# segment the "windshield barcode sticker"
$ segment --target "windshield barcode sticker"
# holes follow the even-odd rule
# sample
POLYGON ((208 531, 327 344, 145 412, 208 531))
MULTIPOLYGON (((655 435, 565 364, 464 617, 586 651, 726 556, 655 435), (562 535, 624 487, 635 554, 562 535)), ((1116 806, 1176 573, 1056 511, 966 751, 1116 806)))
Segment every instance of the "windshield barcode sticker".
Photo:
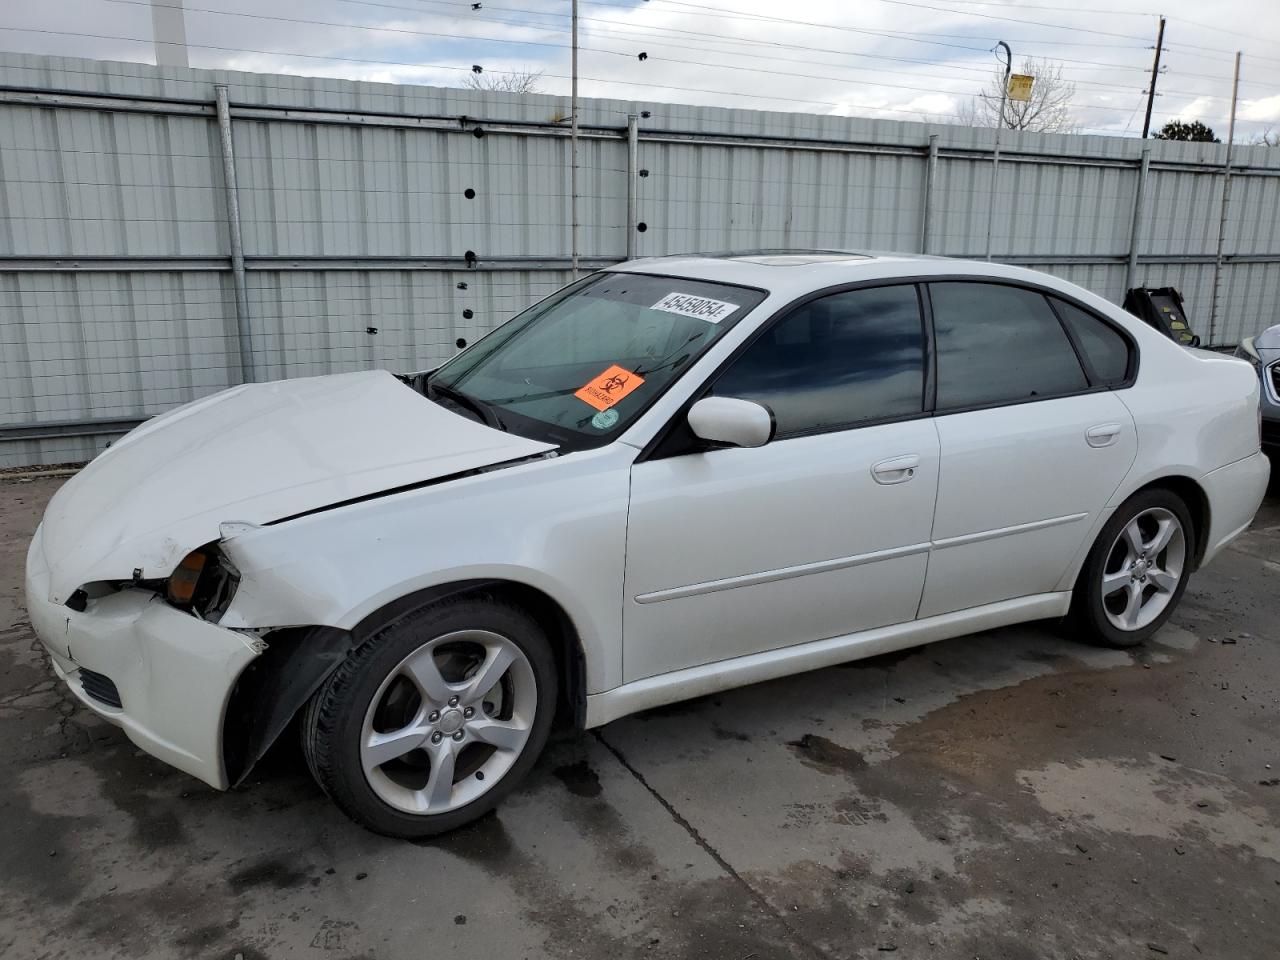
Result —
POLYGON ((740 305, 708 298, 676 292, 671 292, 650 308, 704 320, 711 323, 718 323, 738 309, 740 305))

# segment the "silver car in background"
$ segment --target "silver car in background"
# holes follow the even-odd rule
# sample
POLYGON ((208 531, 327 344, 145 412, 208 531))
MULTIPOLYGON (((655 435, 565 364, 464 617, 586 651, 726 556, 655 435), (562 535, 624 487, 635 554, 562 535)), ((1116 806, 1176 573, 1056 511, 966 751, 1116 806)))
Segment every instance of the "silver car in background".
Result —
POLYGON ((1280 456, 1280 324, 1269 328, 1256 337, 1246 338, 1236 350, 1236 356, 1249 361, 1259 374, 1262 382, 1261 399, 1261 432, 1263 448, 1273 456, 1280 456))

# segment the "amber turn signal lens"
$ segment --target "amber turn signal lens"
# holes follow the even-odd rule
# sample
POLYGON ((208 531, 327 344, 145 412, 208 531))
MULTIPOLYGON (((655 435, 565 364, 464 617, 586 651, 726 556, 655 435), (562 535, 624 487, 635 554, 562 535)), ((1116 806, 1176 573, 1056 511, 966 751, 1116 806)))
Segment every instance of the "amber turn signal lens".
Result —
POLYGON ((191 604, 201 574, 207 562, 207 556, 199 551, 193 551, 182 560, 168 579, 166 593, 169 601, 180 606, 185 606, 191 604))

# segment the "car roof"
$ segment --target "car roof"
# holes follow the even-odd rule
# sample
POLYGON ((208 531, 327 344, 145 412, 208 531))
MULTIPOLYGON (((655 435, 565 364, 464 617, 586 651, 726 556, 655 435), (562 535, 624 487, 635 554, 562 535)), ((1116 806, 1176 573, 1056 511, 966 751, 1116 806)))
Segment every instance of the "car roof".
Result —
POLYGON ((900 277, 954 275, 1033 282, 1046 286, 1073 287, 1044 273, 994 262, 957 259, 919 254, 857 250, 806 249, 756 250, 656 257, 630 261, 608 268, 613 271, 632 272, 728 283, 764 289, 774 294, 797 295, 844 283, 900 277))

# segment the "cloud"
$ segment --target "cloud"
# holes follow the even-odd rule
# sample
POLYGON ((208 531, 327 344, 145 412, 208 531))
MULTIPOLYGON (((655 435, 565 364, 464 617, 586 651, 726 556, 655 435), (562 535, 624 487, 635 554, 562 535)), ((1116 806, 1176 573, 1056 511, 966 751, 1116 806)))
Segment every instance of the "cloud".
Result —
POLYGON ((1280 94, 1255 100, 1248 100, 1242 103, 1239 108, 1239 116, 1249 121, 1268 122, 1280 121, 1280 94))
MULTIPOLYGON (((969 6, 957 10, 933 0, 817 0, 780 6, 773 0, 638 0, 633 5, 588 2, 581 5, 581 91, 586 96, 910 119, 946 119, 990 83, 997 61, 991 50, 1001 38, 1012 46, 1016 64, 1027 56, 1061 62, 1066 78, 1076 85, 1072 118, 1083 130, 1118 133, 1137 130, 1133 116, 1143 105, 1155 28, 1151 17, 1055 7, 969 6)), ((567 5, 560 0, 524 0, 509 8, 499 3, 476 10, 456 0, 185 0, 191 64, 373 80, 457 85, 472 63, 491 71, 541 70, 544 93, 567 94, 569 69, 567 5)), ((1244 140, 1280 116, 1280 60, 1265 59, 1280 38, 1280 9, 1273 0, 1234 0, 1207 13, 1201 0, 1167 0, 1166 69, 1159 79, 1154 125, 1179 116, 1226 128, 1233 47, 1246 46, 1239 131, 1244 140)), ((152 55, 150 10, 145 0, 2 0, 0 47, 17 51, 147 61, 152 55)))

